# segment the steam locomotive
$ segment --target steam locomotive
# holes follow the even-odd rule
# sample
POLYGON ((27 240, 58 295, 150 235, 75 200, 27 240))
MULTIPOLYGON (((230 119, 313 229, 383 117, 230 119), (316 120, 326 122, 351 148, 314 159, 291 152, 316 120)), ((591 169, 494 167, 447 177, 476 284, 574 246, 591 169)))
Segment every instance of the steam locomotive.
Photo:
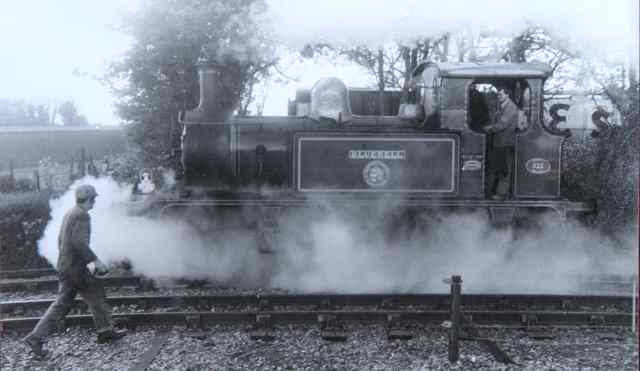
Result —
POLYGON ((366 205, 390 199, 396 206, 414 209, 487 209, 491 220, 508 223, 520 209, 552 209, 564 217, 569 212, 589 211, 592 207, 588 203, 568 201, 560 195, 561 169, 561 147, 568 133, 543 122, 542 111, 543 84, 552 72, 547 65, 532 63, 506 64, 448 63, 423 62, 414 69, 408 90, 379 92, 375 90, 349 89, 337 78, 321 79, 310 89, 297 90, 294 100, 289 102, 288 116, 240 117, 220 109, 225 97, 216 68, 205 62, 199 63, 200 100, 197 109, 180 113, 183 129, 181 159, 184 173, 179 196, 157 198, 156 204, 162 214, 194 206, 205 208, 254 208, 259 230, 266 229, 282 209, 318 204, 347 205, 366 205), (505 201, 490 198, 487 171, 491 136, 482 130, 494 113, 497 86, 507 89, 529 124, 516 135, 514 167, 509 196, 505 201))

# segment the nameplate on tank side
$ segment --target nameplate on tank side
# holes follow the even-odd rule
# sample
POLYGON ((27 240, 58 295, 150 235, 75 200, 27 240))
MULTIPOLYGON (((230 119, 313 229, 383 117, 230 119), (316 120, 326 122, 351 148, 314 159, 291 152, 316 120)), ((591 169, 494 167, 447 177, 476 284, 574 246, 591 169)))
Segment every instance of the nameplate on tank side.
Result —
POLYGON ((387 133, 383 134, 360 134, 300 133, 295 136, 294 160, 296 191, 301 192, 329 193, 342 192, 375 193, 385 192, 392 193, 426 193, 455 194, 458 190, 459 162, 459 136, 455 134, 426 134, 408 135, 387 133))
POLYGON ((402 150, 395 151, 375 150, 349 150, 348 155, 348 159, 353 160, 406 160, 406 151, 402 150))

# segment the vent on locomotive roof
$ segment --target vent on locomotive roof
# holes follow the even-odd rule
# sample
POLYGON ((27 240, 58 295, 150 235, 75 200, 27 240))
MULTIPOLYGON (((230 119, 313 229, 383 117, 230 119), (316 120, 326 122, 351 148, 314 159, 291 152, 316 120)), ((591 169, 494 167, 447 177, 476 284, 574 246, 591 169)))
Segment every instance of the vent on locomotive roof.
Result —
POLYGON ((352 119, 348 90, 345 84, 338 78, 331 77, 322 79, 315 84, 311 90, 311 102, 310 117, 316 120, 323 118, 331 119, 339 123, 351 121, 352 119))
POLYGON ((310 89, 300 88, 296 90, 295 100, 289 102, 289 115, 301 117, 308 117, 310 112, 310 89))

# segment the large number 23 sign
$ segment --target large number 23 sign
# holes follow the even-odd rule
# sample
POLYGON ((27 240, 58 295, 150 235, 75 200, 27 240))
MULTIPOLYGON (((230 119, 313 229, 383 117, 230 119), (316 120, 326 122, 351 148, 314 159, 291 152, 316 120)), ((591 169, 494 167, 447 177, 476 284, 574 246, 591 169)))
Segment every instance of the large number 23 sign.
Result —
POLYGON ((548 125, 554 130, 559 130, 557 127, 560 122, 566 122, 567 118, 566 114, 561 116, 557 111, 569 111, 570 105, 563 103, 557 103, 552 105, 549 109, 549 113, 552 119, 551 123, 548 125))
POLYGON ((566 115, 562 115, 557 111, 569 111, 570 105, 563 103, 557 103, 552 105, 549 109, 549 113, 552 119, 547 128, 550 132, 556 135, 562 135, 566 136, 569 135, 568 130, 562 130, 557 128, 558 124, 562 122, 566 122, 567 119, 566 115))

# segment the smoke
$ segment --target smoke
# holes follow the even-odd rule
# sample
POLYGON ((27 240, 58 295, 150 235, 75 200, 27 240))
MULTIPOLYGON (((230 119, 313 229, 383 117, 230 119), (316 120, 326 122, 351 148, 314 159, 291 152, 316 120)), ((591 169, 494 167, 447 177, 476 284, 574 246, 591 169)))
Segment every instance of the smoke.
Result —
POLYGON ((235 221, 195 211, 173 219, 128 216, 130 187, 123 187, 108 179, 85 178, 75 184, 61 198, 51 201, 52 218, 39 245, 40 253, 54 265, 57 259, 57 235, 65 212, 74 205, 73 190, 78 184, 89 183, 95 186, 99 194, 95 208, 90 212, 92 219, 92 249, 104 262, 131 261, 135 273, 154 278, 167 277, 204 278, 229 286, 271 286, 301 292, 445 292, 449 288, 441 281, 455 273, 463 276, 465 292, 569 292, 575 289, 579 280, 604 274, 632 275, 635 271, 632 238, 622 244, 616 243, 574 222, 560 222, 552 215, 543 215, 528 231, 491 228, 484 212, 460 214, 423 213, 407 218, 389 201, 364 209, 336 209, 325 205, 321 208, 291 210, 284 215, 275 254, 259 254, 252 228, 245 228, 235 221))
POLYGON ((259 255, 255 249, 243 248, 254 242, 245 235, 232 231, 221 237, 226 241, 222 243, 199 237, 196 224, 189 223, 184 219, 154 219, 129 215, 132 207, 130 199, 132 187, 119 185, 111 179, 87 177, 74 183, 64 195, 57 199, 51 201, 51 220, 45 229, 43 237, 38 243, 40 254, 55 266, 58 254, 57 239, 64 215, 75 204, 74 191, 78 185, 87 183, 93 185, 99 194, 95 206, 90 212, 92 225, 91 248, 103 262, 112 263, 128 260, 134 265, 134 273, 154 278, 169 277, 209 278, 219 282, 255 279, 254 272, 244 270, 259 265, 259 255))
MULTIPOLYGON (((275 285, 302 291, 373 292, 446 292, 449 287, 441 282, 455 273, 463 276, 466 292, 484 292, 521 293, 570 292, 577 289, 581 281, 607 274, 634 275, 633 239, 616 246, 614 242, 574 222, 560 222, 555 214, 545 214, 539 221, 529 221, 538 226, 527 231, 510 229, 499 230, 489 226, 485 212, 442 215, 426 213, 419 215, 414 227, 402 230, 400 236, 390 239, 384 224, 398 215, 394 215, 386 221, 369 210, 364 210, 359 214, 344 216, 334 213, 312 224, 309 231, 313 243, 311 248, 295 248, 290 244, 286 245, 284 266, 297 268, 279 270, 273 281, 275 285)), ((298 214, 295 220, 303 220, 298 214)))

